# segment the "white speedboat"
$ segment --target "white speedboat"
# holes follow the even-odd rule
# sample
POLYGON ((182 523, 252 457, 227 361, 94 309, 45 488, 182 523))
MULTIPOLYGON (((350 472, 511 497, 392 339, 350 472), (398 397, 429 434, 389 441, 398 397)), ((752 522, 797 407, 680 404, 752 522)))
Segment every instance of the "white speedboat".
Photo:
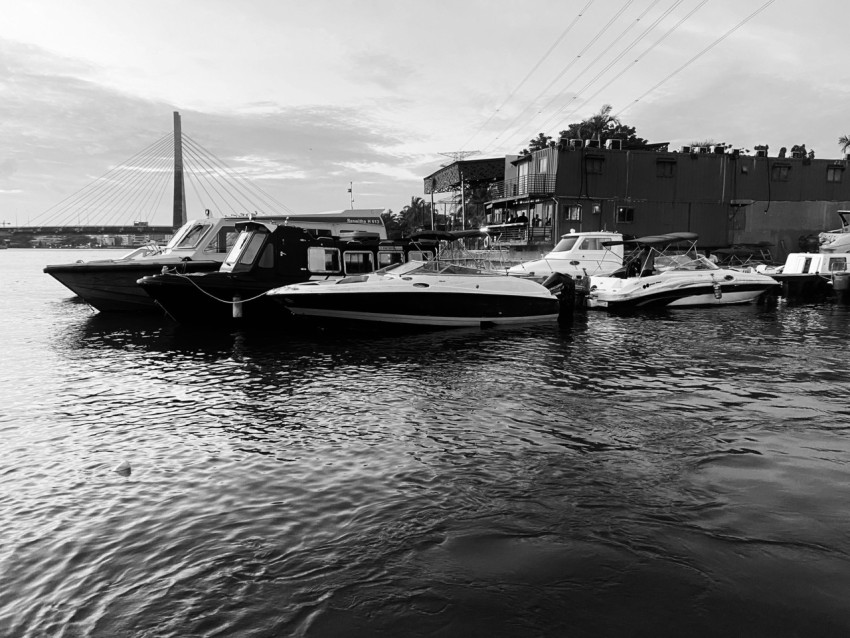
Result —
POLYGON ((819 252, 840 253, 850 252, 850 211, 846 210, 839 210, 837 213, 841 221, 841 227, 833 230, 822 232, 818 235, 819 248, 819 252))
POLYGON ((719 267, 696 250, 697 235, 693 233, 673 233, 624 241, 623 245, 635 249, 621 272, 611 276, 592 276, 588 301, 588 307, 616 310, 656 307, 683 307, 739 304, 751 302, 764 293, 778 286, 778 282, 769 276, 752 271, 748 272, 719 267), (676 250, 684 246, 684 250, 676 250))
POLYGON ((554 273, 568 274, 574 278, 589 275, 605 275, 613 272, 623 266, 623 244, 617 244, 606 247, 604 244, 612 242, 621 242, 624 238, 622 234, 604 231, 595 232, 571 232, 562 236, 554 248, 540 259, 524 262, 508 269, 509 274, 542 280, 554 273))
POLYGON ((271 290, 266 295, 282 303, 294 316, 351 325, 374 324, 428 327, 470 327, 548 322, 557 320, 561 309, 559 298, 547 288, 533 280, 484 271, 439 260, 427 261, 411 261, 368 274, 343 278, 335 281, 309 282, 285 286, 271 290))

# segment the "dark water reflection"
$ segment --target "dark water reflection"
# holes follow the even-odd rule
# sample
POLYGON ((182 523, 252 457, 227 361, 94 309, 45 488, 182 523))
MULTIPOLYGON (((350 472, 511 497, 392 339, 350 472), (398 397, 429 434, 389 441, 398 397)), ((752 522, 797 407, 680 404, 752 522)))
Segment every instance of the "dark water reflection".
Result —
POLYGON ((850 627, 845 605, 850 588, 850 467, 846 331, 849 309, 836 305, 746 307, 619 317, 592 313, 567 326, 382 336, 219 333, 180 328, 157 318, 100 316, 69 300, 60 287, 39 272, 48 252, 3 251, 20 256, 8 264, 22 283, 1 321, 11 343, 3 353, 1 434, 3 438, 0 627, 15 636, 357 636, 844 635, 850 627))

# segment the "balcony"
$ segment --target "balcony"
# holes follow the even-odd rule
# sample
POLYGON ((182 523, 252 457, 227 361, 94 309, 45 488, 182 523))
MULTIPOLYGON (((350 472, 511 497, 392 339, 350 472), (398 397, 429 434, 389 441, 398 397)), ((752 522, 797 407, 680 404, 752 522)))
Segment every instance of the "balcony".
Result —
POLYGON ((544 173, 539 173, 505 180, 491 184, 488 189, 488 195, 491 200, 512 197, 517 197, 533 195, 550 195, 554 194, 555 188, 555 175, 544 173))
POLYGON ((532 226, 522 223, 504 223, 502 224, 489 224, 486 228, 486 232, 491 239, 490 244, 495 244, 495 242, 503 246, 516 246, 551 243, 553 239, 552 226, 532 226))

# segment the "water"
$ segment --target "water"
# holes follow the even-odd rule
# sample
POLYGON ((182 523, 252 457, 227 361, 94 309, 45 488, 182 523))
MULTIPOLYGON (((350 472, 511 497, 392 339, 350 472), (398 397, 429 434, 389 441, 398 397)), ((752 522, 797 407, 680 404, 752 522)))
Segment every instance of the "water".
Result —
POLYGON ((850 632, 850 388, 847 337, 850 309, 841 305, 747 306, 619 317, 593 311, 570 326, 449 331, 401 338, 218 334, 180 328, 161 318, 99 316, 40 270, 44 265, 103 255, 95 251, 0 250, 3 345, 0 372, 0 636, 25 636, 837 636, 850 632))

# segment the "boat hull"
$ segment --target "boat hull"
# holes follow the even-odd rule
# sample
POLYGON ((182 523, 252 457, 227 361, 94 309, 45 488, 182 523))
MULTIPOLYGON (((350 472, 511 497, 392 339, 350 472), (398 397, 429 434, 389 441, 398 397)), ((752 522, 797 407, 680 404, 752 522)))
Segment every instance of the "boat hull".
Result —
POLYGON ((667 288, 660 286, 628 291, 610 293, 602 292, 592 293, 588 300, 588 306, 592 308, 604 308, 610 310, 627 310, 641 308, 660 308, 664 307, 677 308, 744 304, 753 302, 766 292, 777 287, 777 283, 763 283, 759 282, 721 285, 718 290, 712 282, 667 288))
POLYGON ((352 293, 328 291, 314 294, 282 293, 274 297, 295 316, 313 318, 328 322, 372 324, 389 324, 428 327, 472 327, 491 325, 513 325, 556 321, 559 316, 559 301, 553 297, 524 298, 513 295, 459 292, 364 292, 352 293))
POLYGON ((86 262, 45 266, 44 271, 100 312, 125 312, 129 311, 154 312, 159 311, 152 298, 136 284, 140 278, 161 273, 164 268, 177 269, 185 273, 210 272, 218 269, 222 263, 216 261, 163 261, 123 262, 114 261, 86 262))
POLYGON ((168 315, 177 322, 185 325, 219 327, 237 327, 248 324, 259 325, 276 323, 291 317, 282 306, 264 295, 272 288, 304 280, 295 278, 267 280, 251 279, 217 272, 196 276, 186 276, 171 274, 145 277, 138 280, 137 287, 168 315))

